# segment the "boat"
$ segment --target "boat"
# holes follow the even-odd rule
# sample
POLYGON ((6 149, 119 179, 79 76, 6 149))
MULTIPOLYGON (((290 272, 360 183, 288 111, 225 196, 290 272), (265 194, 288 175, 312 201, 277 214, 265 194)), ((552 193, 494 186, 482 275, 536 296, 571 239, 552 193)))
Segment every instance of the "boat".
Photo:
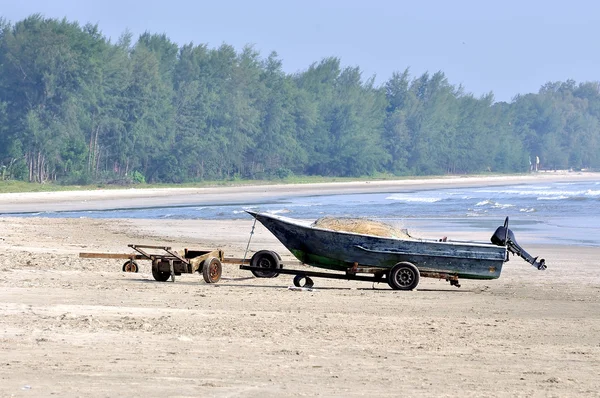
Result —
MULTIPOLYGON (((498 227, 492 236, 491 242, 454 241, 446 239, 427 239, 387 237, 322 228, 312 223, 283 216, 257 212, 246 211, 265 227, 303 264, 328 270, 345 272, 339 279, 355 279, 387 282, 390 287, 396 290, 413 290, 418 285, 420 277, 431 277, 445 279, 459 288, 458 278, 487 280, 499 278, 504 264, 509 258, 509 253, 517 254, 540 270, 546 269, 545 260, 532 257, 516 243, 513 232, 508 228, 508 216, 502 226, 498 227), (358 273, 374 274, 370 279, 356 278, 358 273)), ((284 271, 279 263, 280 255, 264 250, 256 253, 246 269, 254 269, 256 276, 273 276, 284 271), (260 271, 259 268, 275 268, 271 271, 260 271)), ((309 272, 291 271, 306 278, 311 276, 309 272)), ((316 276, 329 277, 328 274, 312 274, 316 276)))

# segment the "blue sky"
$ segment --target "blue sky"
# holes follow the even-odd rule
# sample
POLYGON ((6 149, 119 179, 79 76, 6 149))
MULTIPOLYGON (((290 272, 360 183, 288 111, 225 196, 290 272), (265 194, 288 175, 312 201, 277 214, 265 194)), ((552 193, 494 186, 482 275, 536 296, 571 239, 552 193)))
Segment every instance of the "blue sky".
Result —
POLYGON ((126 29, 134 34, 134 39, 143 32, 164 33, 177 44, 207 44, 211 49, 225 43, 240 49, 250 43, 266 58, 271 51, 277 51, 287 73, 302 71, 325 57, 338 56, 344 66, 359 66, 364 78, 375 76, 376 85, 383 84, 396 71, 401 72, 408 67, 413 77, 429 72, 443 71, 451 84, 463 86, 466 92, 479 96, 492 91, 497 101, 510 101, 517 94, 536 92, 545 82, 572 79, 578 82, 600 81, 600 1, 567 1, 456 1, 310 0, 195 1, 191 0, 156 1, 116 0, 91 1, 87 0, 0 0, 0 16, 11 22, 17 22, 34 13, 40 13, 47 17, 97 24, 105 36, 115 41, 126 29))

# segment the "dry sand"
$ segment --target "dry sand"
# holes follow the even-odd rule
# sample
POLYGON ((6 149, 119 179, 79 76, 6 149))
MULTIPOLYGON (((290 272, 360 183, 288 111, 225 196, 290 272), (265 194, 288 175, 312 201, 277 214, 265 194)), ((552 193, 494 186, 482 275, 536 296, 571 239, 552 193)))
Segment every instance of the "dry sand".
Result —
MULTIPOLYGON (((254 397, 277 396, 557 396, 600 396, 600 248, 549 246, 526 247, 532 254, 545 256, 549 269, 541 273, 517 257, 511 258, 498 281, 463 281, 459 290, 443 281, 423 278, 417 291, 401 292, 370 283, 317 279, 314 291, 290 291, 291 276, 260 280, 233 264, 224 265, 223 278, 218 284, 208 285, 197 275, 183 275, 174 282, 154 282, 148 262, 140 262, 140 273, 121 273, 122 260, 79 259, 78 252, 128 252, 127 243, 170 245, 176 248, 222 248, 228 256, 243 257, 252 223, 248 221, 176 221, 13 218, 0 219, 0 396, 233 396, 254 397)), ((288 261, 292 256, 259 224, 249 248, 277 250, 288 261)), ((0 212, 5 210, 7 199, 0 196, 0 212)))

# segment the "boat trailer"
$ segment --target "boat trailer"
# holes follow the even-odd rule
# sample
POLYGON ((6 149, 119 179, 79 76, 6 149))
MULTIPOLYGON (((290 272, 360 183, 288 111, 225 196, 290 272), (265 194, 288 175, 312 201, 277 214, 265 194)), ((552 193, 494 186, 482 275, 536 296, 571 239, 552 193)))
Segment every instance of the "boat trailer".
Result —
MULTIPOLYGON (((365 281, 376 283, 390 283, 388 279, 392 273, 390 269, 378 267, 365 267, 359 266, 356 262, 353 267, 347 269, 345 273, 337 272, 325 272, 284 268, 278 253, 270 251, 271 255, 264 253, 258 252, 250 259, 250 265, 240 265, 239 269, 251 271, 255 277, 262 278, 269 278, 276 277, 280 274, 285 274, 294 275, 293 282, 294 286, 301 288, 314 288, 314 283, 313 278, 318 278, 348 280, 365 281), (269 269, 273 271, 266 271, 269 269)), ((390 277, 404 279, 404 282, 417 285, 420 277, 426 277, 449 281, 451 286, 460 287, 458 276, 453 274, 436 272, 421 271, 414 273, 403 273, 401 268, 399 268, 400 273, 390 277)), ((407 268, 413 265, 409 263, 406 263, 407 268)), ((401 290, 410 290, 408 289, 398 289, 401 290)))

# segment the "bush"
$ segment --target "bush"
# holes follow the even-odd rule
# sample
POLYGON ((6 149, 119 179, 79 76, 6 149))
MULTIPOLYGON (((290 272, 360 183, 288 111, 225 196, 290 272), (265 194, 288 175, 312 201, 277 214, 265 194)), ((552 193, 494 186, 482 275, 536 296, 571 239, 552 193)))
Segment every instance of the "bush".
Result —
POLYGON ((276 169, 276 174, 278 178, 283 179, 287 178, 293 175, 293 173, 290 169, 281 167, 283 168, 276 169))
POLYGON ((140 172, 138 171, 134 171, 132 174, 132 179, 134 183, 139 184, 145 184, 146 180, 144 175, 140 172))
POLYGON ((60 185, 66 185, 64 186, 75 185, 88 185, 93 182, 93 178, 89 173, 80 171, 76 171, 58 181, 60 185))

